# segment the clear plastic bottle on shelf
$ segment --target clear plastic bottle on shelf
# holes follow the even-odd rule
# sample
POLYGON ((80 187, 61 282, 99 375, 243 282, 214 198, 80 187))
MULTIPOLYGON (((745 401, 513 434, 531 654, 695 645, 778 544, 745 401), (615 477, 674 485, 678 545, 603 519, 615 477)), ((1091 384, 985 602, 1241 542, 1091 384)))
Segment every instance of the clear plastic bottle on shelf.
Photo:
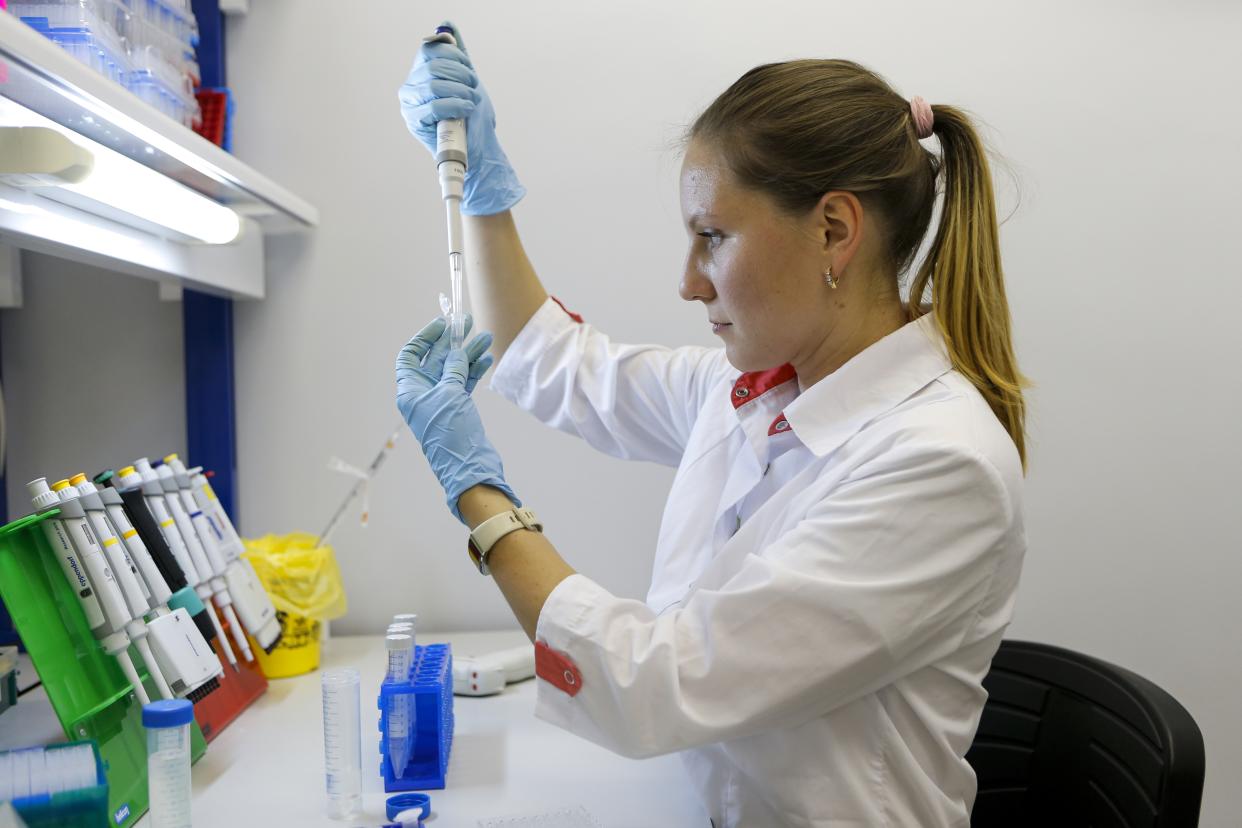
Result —
POLYGON ((92 69, 133 91, 135 95, 171 117, 190 127, 201 117, 194 91, 200 79, 195 53, 198 34, 197 22, 188 0, 11 0, 9 10, 92 69))

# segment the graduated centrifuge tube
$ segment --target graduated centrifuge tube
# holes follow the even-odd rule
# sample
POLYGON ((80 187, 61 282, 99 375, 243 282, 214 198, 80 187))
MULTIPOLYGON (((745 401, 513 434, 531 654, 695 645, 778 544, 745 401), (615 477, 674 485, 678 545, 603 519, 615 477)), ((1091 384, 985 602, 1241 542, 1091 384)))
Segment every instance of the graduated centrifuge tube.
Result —
POLYGON ((190 727, 193 720, 193 704, 185 698, 157 702, 143 706, 142 721, 147 733, 149 811, 152 828, 191 828, 190 727))
POLYGON ((343 819, 358 811, 361 805, 361 760, 360 737, 359 676, 357 668, 347 667, 324 671, 321 678, 323 710, 326 787, 328 798, 327 814, 332 818, 343 819))
MULTIPOLYGON (((402 693, 390 696, 387 723, 388 750, 393 776, 400 776, 409 759, 409 737, 410 727, 409 694, 402 693)), ((394 682, 405 682, 409 680, 411 660, 410 636, 402 634, 390 634, 385 637, 388 657, 388 668, 386 680, 394 682)))
POLYGON ((411 640, 410 647, 412 652, 416 644, 416 631, 418 616, 416 613, 401 613, 395 614, 392 618, 392 624, 410 624, 410 629, 409 634, 411 640))

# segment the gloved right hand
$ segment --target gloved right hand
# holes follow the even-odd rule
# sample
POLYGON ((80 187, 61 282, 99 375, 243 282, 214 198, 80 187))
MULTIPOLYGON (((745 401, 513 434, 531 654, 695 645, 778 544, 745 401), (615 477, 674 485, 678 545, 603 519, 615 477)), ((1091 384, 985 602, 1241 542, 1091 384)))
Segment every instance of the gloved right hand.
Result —
POLYGON ((407 78, 399 91, 402 114, 410 131, 434 154, 436 149, 436 123, 441 120, 465 118, 467 127, 467 168, 464 184, 462 212, 467 215, 490 215, 508 210, 526 194, 498 142, 495 131, 495 114, 489 96, 480 82, 457 29, 448 21, 440 25, 451 28, 457 47, 441 42, 423 43, 407 78))

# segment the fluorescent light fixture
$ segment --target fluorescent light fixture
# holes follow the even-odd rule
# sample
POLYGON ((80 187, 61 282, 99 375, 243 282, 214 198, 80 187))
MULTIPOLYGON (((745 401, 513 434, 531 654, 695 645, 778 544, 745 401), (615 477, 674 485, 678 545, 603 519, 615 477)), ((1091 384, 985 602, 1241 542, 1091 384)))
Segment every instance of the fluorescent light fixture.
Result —
POLYGON ((236 239, 241 229, 240 217, 233 210, 113 150, 8 99, 0 97, 0 127, 27 126, 45 127, 62 135, 87 152, 93 160, 93 166, 86 176, 75 183, 60 181, 54 186, 38 187, 39 194, 94 212, 95 204, 107 208, 100 213, 107 215, 119 212, 185 237, 210 244, 226 244, 236 239))

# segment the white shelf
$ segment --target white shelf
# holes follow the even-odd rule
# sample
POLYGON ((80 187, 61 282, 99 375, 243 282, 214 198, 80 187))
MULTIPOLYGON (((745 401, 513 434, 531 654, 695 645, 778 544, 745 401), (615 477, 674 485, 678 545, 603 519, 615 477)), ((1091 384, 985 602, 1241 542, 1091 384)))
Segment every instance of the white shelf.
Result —
POLYGON ((262 297, 262 235, 309 230, 318 223, 318 212, 313 206, 114 83, 85 66, 10 13, 0 12, 0 95, 73 130, 237 211, 246 221, 249 238, 223 248, 245 247, 234 252, 232 265, 258 269, 258 273, 233 273, 223 282, 214 272, 223 256, 203 253, 208 249, 134 232, 129 228, 34 195, 19 197, 13 190, 0 195, 0 242, 113 267, 137 275, 181 282, 227 295, 262 297), (74 235, 64 229, 76 222, 89 224, 126 240, 124 245, 84 248, 74 244, 74 235), (60 230, 43 232, 33 218, 41 211, 61 219, 60 230))

